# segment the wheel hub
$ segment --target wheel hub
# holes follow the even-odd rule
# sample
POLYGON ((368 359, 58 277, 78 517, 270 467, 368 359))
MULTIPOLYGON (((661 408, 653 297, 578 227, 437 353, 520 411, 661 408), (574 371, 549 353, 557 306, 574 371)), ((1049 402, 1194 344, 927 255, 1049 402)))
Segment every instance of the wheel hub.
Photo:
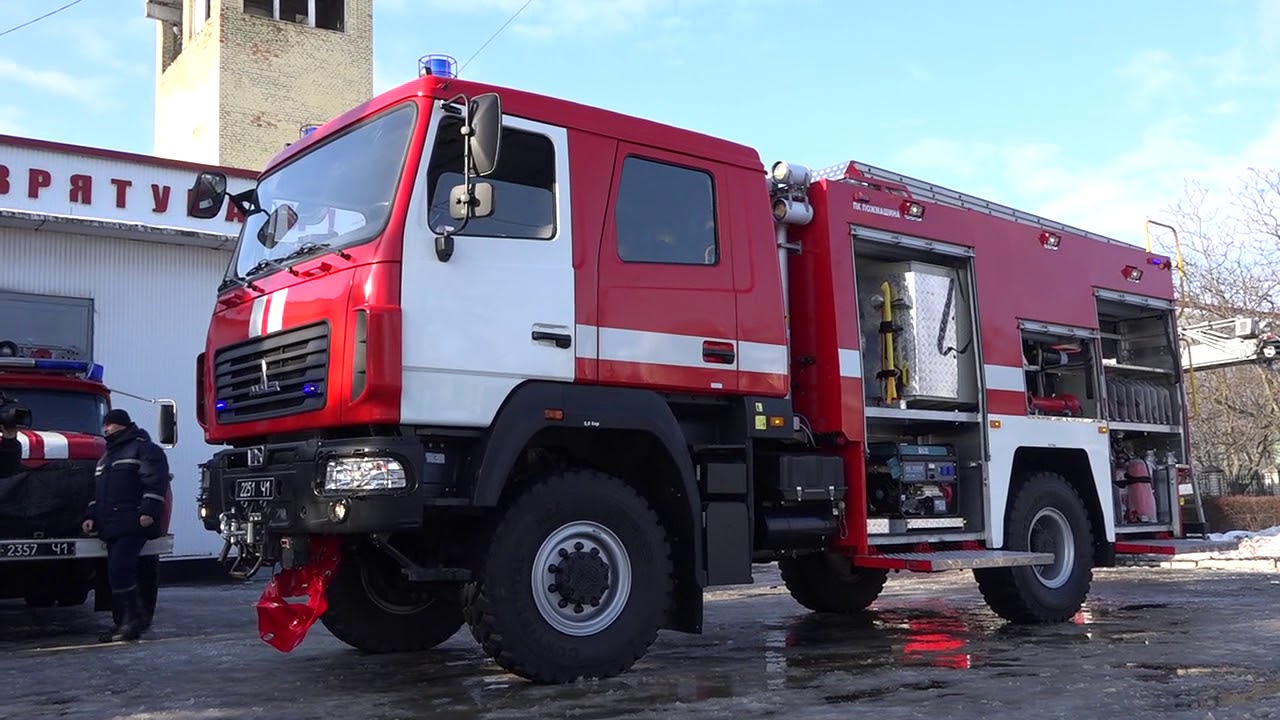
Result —
POLYGON ((610 529, 594 522, 579 521, 569 523, 550 533, 535 554, 530 578, 533 597, 540 615, 552 627, 563 634, 579 637, 594 635, 609 627, 618 617, 626 606, 631 586, 631 563, 623 543, 610 529))
POLYGON ((574 552, 570 552, 564 548, 559 548, 560 561, 548 568, 555 581, 553 585, 549 586, 548 591, 559 595, 561 609, 572 605, 577 613, 583 612, 585 606, 598 607, 604 594, 609 588, 609 565, 601 558, 599 548, 593 547, 585 551, 583 542, 576 542, 574 546, 574 552))
POLYGON ((1029 551, 1051 553, 1056 557, 1053 562, 1044 566, 1033 566, 1033 571, 1042 584, 1052 589, 1060 588, 1068 582, 1075 565, 1075 556, 1074 535, 1070 523, 1062 512, 1051 506, 1041 509, 1033 518, 1029 528, 1027 544, 1029 551))

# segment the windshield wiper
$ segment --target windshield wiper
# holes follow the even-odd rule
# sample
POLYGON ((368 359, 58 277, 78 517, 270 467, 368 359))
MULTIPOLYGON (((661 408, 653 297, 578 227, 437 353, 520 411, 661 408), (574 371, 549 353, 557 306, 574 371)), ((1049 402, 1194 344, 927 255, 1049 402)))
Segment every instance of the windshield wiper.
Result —
POLYGON ((281 270, 285 270, 295 275, 299 274, 290 268, 274 260, 267 258, 262 258, 252 267, 245 273, 246 277, 252 276, 261 272, 266 269, 281 270))
POLYGON ((246 278, 242 278, 238 276, 231 276, 225 278, 222 283, 218 286, 218 292, 221 292, 233 285, 255 292, 263 292, 262 288, 246 278))
POLYGON ((352 256, 339 248, 334 248, 330 243, 322 243, 308 242, 303 244, 283 259, 287 261, 293 259, 302 257, 320 251, 329 251, 333 252, 345 260, 351 261, 352 256))

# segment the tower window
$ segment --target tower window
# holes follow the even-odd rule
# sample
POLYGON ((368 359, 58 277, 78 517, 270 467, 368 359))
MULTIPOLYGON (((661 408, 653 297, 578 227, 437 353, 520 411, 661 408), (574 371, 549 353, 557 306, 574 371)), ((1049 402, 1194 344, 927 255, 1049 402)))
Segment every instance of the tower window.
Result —
POLYGON ((246 14, 330 30, 341 31, 345 30, 345 0, 244 0, 244 10, 246 14))
POLYGON ((345 0, 315 0, 316 27, 340 32, 345 30, 345 0))
POLYGON ((275 9, 274 11, 275 0, 244 0, 244 10, 246 14, 262 17, 271 18, 275 18, 275 9))

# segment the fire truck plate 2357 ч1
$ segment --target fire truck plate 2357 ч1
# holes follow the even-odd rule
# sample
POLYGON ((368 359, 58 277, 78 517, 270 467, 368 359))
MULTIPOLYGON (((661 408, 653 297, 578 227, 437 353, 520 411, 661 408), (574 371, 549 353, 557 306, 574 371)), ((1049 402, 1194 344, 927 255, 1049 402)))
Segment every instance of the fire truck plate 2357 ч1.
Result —
POLYGON ((814 611, 855 614, 875 601, 891 571, 971 570, 991 611, 1014 623, 1064 622, 1080 611, 1095 567, 1114 565, 1117 553, 1153 552, 1184 542, 1179 493, 1189 482, 1188 440, 1169 260, 1139 248, 854 161, 817 171, 787 162, 765 167, 756 151, 728 141, 557 99, 427 73, 332 120, 277 154, 252 190, 228 196, 225 175, 200 172, 189 197, 193 216, 216 217, 232 202, 246 217, 197 361, 197 414, 207 441, 226 446, 203 465, 199 509, 205 527, 226 539, 224 557, 239 577, 278 567, 257 606, 261 639, 287 653, 318 619, 344 643, 372 653, 424 650, 447 640, 464 625, 496 663, 523 678, 550 683, 623 673, 645 654, 661 629, 700 633, 705 588, 752 582, 753 563, 777 562, 793 598, 814 611))

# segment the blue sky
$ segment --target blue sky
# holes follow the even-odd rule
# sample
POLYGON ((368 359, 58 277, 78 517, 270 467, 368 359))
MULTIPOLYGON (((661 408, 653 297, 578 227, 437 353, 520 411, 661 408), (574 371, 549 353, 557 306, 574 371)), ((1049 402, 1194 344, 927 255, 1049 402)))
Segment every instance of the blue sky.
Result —
MULTIPOLYGON (((918 0, 909 4, 847 0, 735 0, 536 0, 464 70, 463 76, 573 99, 725 137, 757 147, 765 163, 784 158, 818 167, 853 158, 1139 243, 1144 219, 1160 216, 1190 178, 1222 186, 1250 165, 1280 167, 1280 0, 1076 0, 1059 2, 918 0)), ((146 153, 151 150, 156 31, 137 0, 85 0, 69 10, 0 38, 0 132, 146 153)), ((375 90, 414 78, 418 55, 445 51, 464 61, 526 0, 375 0, 375 90)), ((0 3, 0 31, 64 4, 66 0, 5 0, 0 3)))

